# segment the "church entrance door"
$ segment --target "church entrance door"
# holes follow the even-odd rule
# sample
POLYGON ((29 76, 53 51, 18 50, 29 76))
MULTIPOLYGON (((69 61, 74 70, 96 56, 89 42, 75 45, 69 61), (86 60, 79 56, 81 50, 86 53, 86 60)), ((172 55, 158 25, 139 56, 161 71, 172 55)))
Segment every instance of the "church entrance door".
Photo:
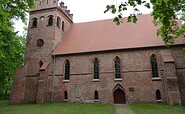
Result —
POLYGON ((116 89, 114 92, 114 104, 125 104, 125 94, 123 90, 121 89, 116 89))

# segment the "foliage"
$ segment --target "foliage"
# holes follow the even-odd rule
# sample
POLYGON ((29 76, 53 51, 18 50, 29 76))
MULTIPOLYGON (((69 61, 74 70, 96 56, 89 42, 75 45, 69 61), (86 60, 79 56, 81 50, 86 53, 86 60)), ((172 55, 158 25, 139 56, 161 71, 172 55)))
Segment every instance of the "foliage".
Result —
POLYGON ((184 114, 185 112, 185 107, 183 106, 173 106, 161 104, 133 104, 129 105, 131 109, 135 112, 137 113, 135 114, 184 114))
POLYGON ((46 104, 39 104, 41 105, 35 104, 28 104, 14 105, 12 106, 10 105, 3 107, 0 108, 0 113, 7 114, 116 114, 115 111, 115 107, 113 105, 103 104, 85 104, 75 103, 48 103, 46 104))
POLYGON ((122 13, 127 10, 128 7, 132 7, 134 11, 134 13, 130 14, 130 15, 127 20, 128 22, 132 22, 136 23, 137 21, 137 14, 139 11, 139 9, 137 8, 139 5, 143 5, 148 8, 153 8, 153 12, 151 13, 153 17, 153 22, 155 26, 160 26, 160 28, 157 32, 157 35, 162 37, 164 42, 166 45, 170 45, 174 43, 174 39, 181 35, 183 35, 184 32, 185 34, 185 23, 181 24, 183 25, 179 27, 179 23, 178 19, 179 19, 185 22, 185 0, 151 0, 147 2, 147 0, 126 0, 126 2, 122 2, 117 8, 115 5, 107 5, 105 13, 109 11, 110 11, 114 14, 118 13, 117 14, 113 21, 116 22, 117 25, 120 25, 122 22, 122 13))
POLYGON ((12 20, 15 19, 22 19, 23 22, 27 21, 26 20, 26 14, 33 5, 34 4, 34 0, 0 0, 0 98, 5 95, 7 95, 9 90, 10 90, 13 77, 14 69, 21 65, 23 61, 23 57, 25 44, 25 38, 21 37, 23 36, 18 36, 16 32, 14 32, 13 24, 14 24, 12 20))

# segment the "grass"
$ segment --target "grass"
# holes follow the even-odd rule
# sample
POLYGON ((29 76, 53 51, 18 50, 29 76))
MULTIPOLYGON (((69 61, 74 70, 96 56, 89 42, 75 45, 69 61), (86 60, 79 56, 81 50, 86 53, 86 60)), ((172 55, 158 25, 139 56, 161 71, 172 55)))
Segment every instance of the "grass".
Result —
POLYGON ((113 105, 97 104, 90 104, 66 103, 48 103, 44 104, 30 104, 12 105, 0 106, 0 114, 116 114, 115 111, 115 107, 113 105))
MULTIPOLYGON (((116 109, 114 105, 100 104, 94 104, 76 103, 55 103, 37 104, 28 104, 12 105, 8 105, 8 100, 0 100, 0 114, 116 114, 116 109)), ((172 106, 161 104, 130 104, 129 107, 137 114, 185 114, 185 106, 172 106)))
POLYGON ((131 109, 135 112, 137 113, 135 114, 185 114, 185 106, 173 106, 161 104, 133 104, 129 105, 131 109))
POLYGON ((0 105, 6 105, 10 102, 8 100, 0 100, 0 105))

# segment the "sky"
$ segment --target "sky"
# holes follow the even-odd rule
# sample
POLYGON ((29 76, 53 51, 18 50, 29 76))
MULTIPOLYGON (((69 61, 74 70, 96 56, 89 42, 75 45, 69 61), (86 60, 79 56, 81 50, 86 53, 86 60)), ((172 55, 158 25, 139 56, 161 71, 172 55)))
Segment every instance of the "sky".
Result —
MULTIPOLYGON (((122 2, 126 0, 59 0, 59 2, 63 1, 65 6, 67 6, 67 9, 71 11, 69 12, 73 14, 73 22, 76 23, 86 22, 99 20, 108 19, 112 19, 116 16, 109 12, 108 13, 104 13, 104 12, 106 9, 106 5, 113 4, 115 4, 117 6, 122 2)), ((26 26, 20 21, 15 21, 15 27, 16 31, 19 31, 19 35, 21 35, 23 31, 23 27, 26 26)), ((139 7, 139 8, 142 14, 148 14, 152 11, 143 6, 139 7)), ((123 16, 128 16, 132 11, 129 7, 128 11, 123 13, 123 16)), ((145 0, 148 1, 150 0, 145 0)))

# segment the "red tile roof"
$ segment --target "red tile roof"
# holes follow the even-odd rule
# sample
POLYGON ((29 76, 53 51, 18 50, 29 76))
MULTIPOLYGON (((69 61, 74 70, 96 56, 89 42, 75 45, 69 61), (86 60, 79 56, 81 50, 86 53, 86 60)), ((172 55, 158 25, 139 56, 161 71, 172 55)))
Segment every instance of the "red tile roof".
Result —
MULTIPOLYGON (((65 36, 65 37, 61 44, 54 50, 53 55, 61 55, 66 54, 81 53, 86 52, 103 51, 107 50, 124 49, 135 48, 148 47, 159 46, 163 46, 164 44, 161 37, 157 37, 156 32, 158 28, 152 24, 152 17, 149 15, 140 15, 139 17, 138 15, 138 20, 137 24, 131 23, 127 23, 127 18, 123 18, 124 22, 119 26, 115 25, 115 23, 113 23, 111 19, 107 20, 103 20, 91 22, 79 23, 73 24, 71 28, 65 36)), ((176 39, 175 44, 180 44, 182 43, 182 39, 183 37, 176 39)))

